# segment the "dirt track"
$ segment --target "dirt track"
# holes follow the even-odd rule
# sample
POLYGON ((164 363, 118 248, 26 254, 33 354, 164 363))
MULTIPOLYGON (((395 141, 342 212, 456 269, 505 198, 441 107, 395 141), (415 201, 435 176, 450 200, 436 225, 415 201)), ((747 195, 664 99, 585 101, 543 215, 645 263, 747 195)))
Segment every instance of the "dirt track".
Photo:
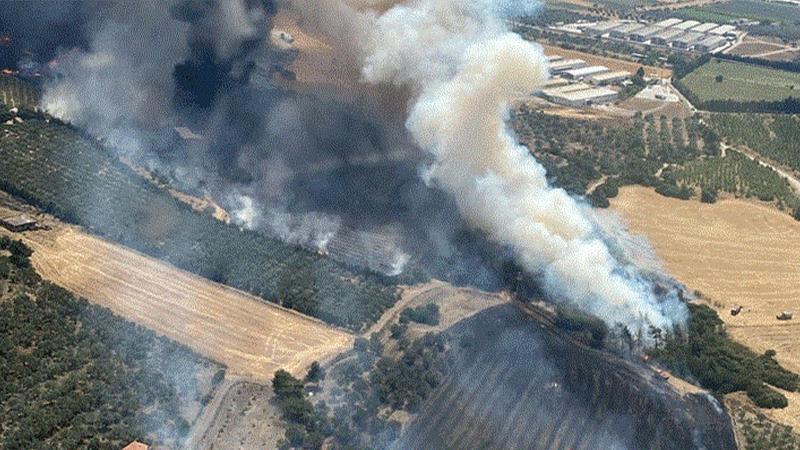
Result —
POLYGON ((230 375, 239 375, 262 381, 268 381, 279 367, 301 376, 313 361, 329 358, 351 346, 353 336, 319 321, 265 302, 252 296, 188 273, 120 246, 85 233, 75 228, 55 223, 53 231, 25 232, 23 241, 34 249, 33 264, 42 276, 93 302, 109 308, 117 314, 186 345, 201 354, 228 366, 230 375))
MULTIPOLYGON (((731 337, 759 352, 775 348, 779 361, 792 371, 800 372, 800 321, 797 317, 800 313, 800 224, 787 214, 770 207, 739 200, 724 200, 712 205, 666 198, 649 189, 628 187, 620 190, 619 197, 611 201, 612 207, 627 221, 631 232, 647 236, 667 271, 692 290, 698 289, 705 295, 724 321, 731 337), (783 322, 774 317, 783 310, 795 311, 795 320, 783 322), (738 316, 731 316, 729 310, 738 304, 745 308, 738 316)), ((768 412, 774 419, 791 426, 800 427, 800 393, 789 393, 790 408, 768 412)))

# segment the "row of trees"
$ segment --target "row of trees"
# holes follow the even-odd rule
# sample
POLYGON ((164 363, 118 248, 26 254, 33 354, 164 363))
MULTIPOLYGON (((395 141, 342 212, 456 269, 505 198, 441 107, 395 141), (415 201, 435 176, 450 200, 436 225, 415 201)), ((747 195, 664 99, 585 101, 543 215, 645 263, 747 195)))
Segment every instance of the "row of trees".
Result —
POLYGON ((3 162, 0 166, 0 188, 9 192, 67 221, 84 226, 93 232, 212 280, 239 288, 334 324, 360 331, 375 320, 398 299, 396 280, 371 272, 348 267, 308 249, 287 244, 255 232, 243 230, 198 213, 141 178, 102 147, 67 125, 33 118, 9 128, 0 138, 0 146, 3 162))
POLYGON ((177 448, 188 431, 191 417, 184 414, 186 407, 207 393, 195 375, 212 364, 187 349, 115 316, 107 310, 76 298, 63 289, 42 281, 29 264, 30 250, 19 242, 2 238, 0 249, 10 251, 11 257, 0 257, 7 267, 0 281, 8 287, 0 302, 0 395, 0 449, 92 448, 117 450, 135 438, 177 448))

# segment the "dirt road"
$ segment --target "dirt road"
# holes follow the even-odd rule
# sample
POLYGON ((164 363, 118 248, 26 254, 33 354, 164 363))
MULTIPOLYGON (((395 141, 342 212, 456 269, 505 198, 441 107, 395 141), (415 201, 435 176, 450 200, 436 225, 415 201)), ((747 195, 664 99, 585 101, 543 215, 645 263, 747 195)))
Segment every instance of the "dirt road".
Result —
POLYGON ((238 375, 261 381, 268 381, 279 367, 301 376, 313 361, 327 359, 352 346, 353 336, 319 321, 265 302, 242 292, 210 281, 84 232, 76 228, 51 221, 52 230, 42 230, 13 235, 5 230, 0 233, 23 239, 34 251, 32 262, 43 277, 97 304, 107 307, 117 314, 187 346, 205 356, 228 366, 230 375, 238 375))

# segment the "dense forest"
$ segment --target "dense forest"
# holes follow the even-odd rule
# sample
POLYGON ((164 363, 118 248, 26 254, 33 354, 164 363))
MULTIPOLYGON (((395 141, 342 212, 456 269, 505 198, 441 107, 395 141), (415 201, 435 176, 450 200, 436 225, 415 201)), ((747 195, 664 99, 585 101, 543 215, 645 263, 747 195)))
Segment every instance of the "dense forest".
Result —
POLYGON ((0 139, 0 188, 66 221, 86 227, 90 231, 209 279, 251 292, 265 299, 319 318, 336 325, 359 331, 373 322, 398 299, 395 281, 379 274, 348 267, 306 248, 290 245, 264 235, 230 226, 193 210, 143 179, 122 163, 107 149, 71 127, 37 112, 23 110, 17 115, 23 122, 6 125, 0 139))
POLYGON ((31 250, 19 242, 0 237, 0 380, 0 449, 118 449, 135 439, 176 448, 183 439, 196 415, 186 411, 203 403, 214 383, 200 384, 200 373, 210 374, 217 383, 224 374, 224 369, 181 346, 114 315, 109 311, 76 298, 65 290, 41 280, 30 264, 31 250))

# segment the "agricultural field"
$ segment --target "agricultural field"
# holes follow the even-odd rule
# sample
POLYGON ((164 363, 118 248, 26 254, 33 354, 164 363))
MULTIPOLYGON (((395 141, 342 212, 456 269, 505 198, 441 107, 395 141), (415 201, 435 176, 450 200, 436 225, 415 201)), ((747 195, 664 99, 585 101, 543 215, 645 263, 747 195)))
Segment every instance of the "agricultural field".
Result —
MULTIPOLYGON (((162 448, 179 448, 191 427, 225 375, 225 369, 182 346, 115 315, 107 309, 77 298, 62 288, 43 281, 30 265, 28 249, 0 235, 0 380, 0 448, 11 450, 66 448, 118 449, 135 439, 151 443, 162 448)), ((42 255, 33 255, 41 261, 42 255)))
POLYGON ((265 381, 280 367, 296 374, 301 373, 314 361, 324 360, 352 345, 352 336, 318 321, 264 302, 255 297, 207 280, 68 226, 48 221, 51 229, 25 233, 24 242, 35 250, 32 262, 43 277, 136 323, 176 341, 211 359, 227 365, 229 373, 265 381))
MULTIPOLYGON (((718 312, 732 338, 758 352, 774 349, 781 364, 791 371, 800 372, 800 355, 795 345, 800 339, 800 321, 778 321, 775 316, 784 310, 797 311, 800 286, 797 281, 800 277, 800 223, 770 207, 740 200, 724 200, 712 205, 666 198, 642 187, 621 188, 619 197, 612 200, 612 210, 620 214, 632 233, 648 238, 667 272, 690 289, 700 291, 703 300, 718 312), (733 317, 728 310, 741 304, 744 311, 733 317)), ((771 418, 788 426, 800 427, 800 394, 783 392, 789 400, 788 408, 764 411, 771 418)))
POLYGON ((110 150, 82 135, 75 129, 38 113, 20 112, 21 123, 0 126, 0 188, 68 222, 82 226, 89 231, 211 280, 237 288, 336 325, 360 331, 376 320, 399 296, 395 281, 373 272, 352 269, 312 250, 287 244, 259 233, 243 230, 198 213, 141 177, 111 154, 110 150))
POLYGON ((691 394, 679 401, 669 385, 654 374, 632 368, 602 354, 570 344, 568 340, 556 338, 511 304, 489 309, 458 324, 447 332, 451 343, 444 380, 403 433, 399 448, 500 448, 517 449, 662 448, 690 448, 692 436, 711 447, 723 448, 732 441, 724 423, 711 424, 707 415, 695 411, 692 424, 685 423, 670 409, 679 404, 682 411, 692 408, 691 394), (701 427, 706 431, 695 434, 693 427, 701 427))
POLYGON ((692 72, 682 79, 682 84, 702 102, 713 101, 759 102, 766 101, 780 101, 790 97, 800 97, 800 73, 796 73, 738 62, 715 59, 711 60, 692 72))
POLYGON ((731 1, 711 3, 700 7, 694 7, 678 10, 679 16, 704 22, 728 23, 733 20, 743 18, 763 22, 791 22, 800 16, 800 6, 782 3, 753 0, 731 0, 731 1))
POLYGON ((671 168, 664 172, 664 177, 674 181, 681 187, 689 187, 697 191, 704 191, 710 194, 715 199, 719 193, 728 193, 738 198, 750 198, 774 204, 780 209, 793 214, 800 206, 800 197, 787 181, 770 168, 765 167, 736 151, 730 150, 725 157, 717 157, 697 160, 690 162, 679 168, 671 168))
POLYGON ((776 116, 744 114, 713 114, 711 118, 711 125, 724 141, 733 146, 742 146, 768 159, 800 173, 800 116, 788 116, 780 115, 776 116))

